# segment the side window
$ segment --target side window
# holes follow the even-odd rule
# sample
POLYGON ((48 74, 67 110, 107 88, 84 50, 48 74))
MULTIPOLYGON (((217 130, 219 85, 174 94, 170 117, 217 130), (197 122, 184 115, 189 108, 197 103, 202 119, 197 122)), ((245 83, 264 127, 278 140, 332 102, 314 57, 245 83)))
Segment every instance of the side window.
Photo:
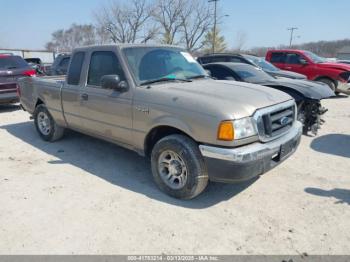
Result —
POLYGON ((203 64, 207 64, 212 62, 211 58, 207 57, 202 57, 204 58, 200 58, 200 63, 203 64))
POLYGON ((274 63, 285 63, 285 54, 283 53, 277 52, 273 52, 271 55, 271 61, 269 62, 274 63))
POLYGON ((223 56, 214 56, 216 57, 212 57, 210 62, 212 63, 219 62, 227 62, 227 57, 223 56))
POLYGON ((235 79, 232 73, 228 70, 224 68, 217 66, 212 66, 207 68, 211 73, 211 76, 214 77, 219 80, 235 80, 235 79))
POLYGON ((118 59, 114 53, 110 51, 98 51, 93 53, 91 57, 88 75, 88 80, 86 84, 96 86, 101 86, 101 78, 106 75, 118 75, 121 80, 125 80, 124 74, 118 59))
POLYGON ((290 53, 286 55, 286 63, 289 64, 301 64, 300 61, 300 55, 298 54, 290 53))
POLYGON ((73 55, 71 64, 69 70, 67 79, 67 83, 70 85, 78 85, 80 81, 82 67, 83 65, 85 54, 84 52, 78 52, 73 55))

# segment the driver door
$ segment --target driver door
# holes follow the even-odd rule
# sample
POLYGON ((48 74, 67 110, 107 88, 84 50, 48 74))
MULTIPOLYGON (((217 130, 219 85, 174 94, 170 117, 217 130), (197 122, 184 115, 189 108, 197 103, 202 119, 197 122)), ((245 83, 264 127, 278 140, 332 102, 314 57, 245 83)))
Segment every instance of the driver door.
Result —
POLYGON ((294 53, 287 53, 286 55, 286 59, 285 68, 283 69, 290 71, 306 75, 306 69, 307 69, 306 65, 305 65, 301 63, 301 59, 306 60, 301 55, 294 53))
POLYGON ((111 89, 106 89, 101 86, 101 78, 106 75, 118 75, 121 81, 126 81, 124 71, 117 55, 113 49, 106 49, 102 51, 94 51, 90 53, 90 60, 87 72, 87 81, 85 86, 81 91, 81 112, 83 125, 85 130, 98 136, 106 137, 104 138, 117 141, 123 144, 131 144, 132 114, 132 92, 130 87, 126 92, 121 92, 111 89))

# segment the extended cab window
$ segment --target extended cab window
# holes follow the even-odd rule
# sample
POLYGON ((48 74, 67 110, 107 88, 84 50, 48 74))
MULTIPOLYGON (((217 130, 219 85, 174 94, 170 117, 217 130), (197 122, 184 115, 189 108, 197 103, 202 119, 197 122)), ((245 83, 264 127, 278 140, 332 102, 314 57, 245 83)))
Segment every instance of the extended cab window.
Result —
POLYGON ((122 68, 117 57, 113 52, 109 51, 97 51, 92 54, 89 68, 87 85, 91 85, 96 86, 101 86, 101 78, 106 75, 118 75, 121 80, 125 80, 122 68))
POLYGON ((76 52, 72 58, 72 61, 70 66, 67 79, 67 83, 70 85, 78 85, 80 81, 82 67, 83 65, 85 54, 84 52, 76 52))
POLYGON ((285 63, 285 61, 286 57, 284 53, 277 52, 273 52, 271 55, 271 61, 269 62, 274 63, 285 63))
POLYGON ((299 54, 291 53, 290 53, 286 55, 286 63, 289 64, 301 64, 300 62, 300 58, 301 58, 299 54))

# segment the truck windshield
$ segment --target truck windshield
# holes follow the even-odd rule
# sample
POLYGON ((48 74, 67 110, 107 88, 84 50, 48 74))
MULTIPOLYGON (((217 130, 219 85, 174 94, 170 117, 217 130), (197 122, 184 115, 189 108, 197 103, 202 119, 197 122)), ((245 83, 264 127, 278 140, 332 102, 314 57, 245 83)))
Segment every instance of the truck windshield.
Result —
POLYGON ((154 80, 163 79, 171 79, 175 80, 200 78, 202 76, 207 76, 206 72, 190 54, 179 48, 163 47, 132 47, 122 49, 134 77, 138 85, 142 85, 142 83, 146 83, 154 80))
POLYGON ((315 63, 322 63, 326 62, 326 59, 318 56, 315 54, 309 51, 305 51, 305 55, 315 63))

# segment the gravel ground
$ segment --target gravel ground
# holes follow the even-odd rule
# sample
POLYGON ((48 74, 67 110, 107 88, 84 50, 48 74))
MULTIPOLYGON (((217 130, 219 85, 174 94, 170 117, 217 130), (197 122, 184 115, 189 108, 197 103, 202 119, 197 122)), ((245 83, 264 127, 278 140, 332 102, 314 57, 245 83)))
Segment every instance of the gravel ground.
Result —
POLYGON ((324 254, 350 254, 350 98, 342 97, 323 102, 330 109, 326 116, 326 123, 317 137, 303 137, 299 149, 288 161, 256 180, 245 184, 231 185, 212 183, 202 195, 192 201, 181 201, 173 199, 161 193, 153 183, 148 162, 135 153, 96 139, 70 131, 63 140, 55 143, 46 143, 39 138, 27 113, 22 111, 16 106, 0 106, 0 254, 204 254, 324 254))

